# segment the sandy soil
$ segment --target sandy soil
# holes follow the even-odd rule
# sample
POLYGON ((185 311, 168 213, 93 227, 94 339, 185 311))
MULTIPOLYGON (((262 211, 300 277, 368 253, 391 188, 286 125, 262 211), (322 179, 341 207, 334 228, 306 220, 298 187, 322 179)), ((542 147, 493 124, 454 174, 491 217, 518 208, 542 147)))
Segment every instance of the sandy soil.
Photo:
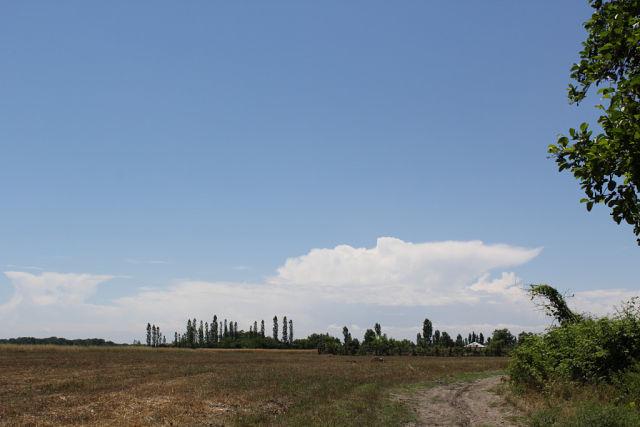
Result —
POLYGON ((440 385, 408 394, 398 394, 393 397, 413 408, 417 416, 417 422, 409 425, 413 426, 519 426, 514 420, 518 415, 515 409, 505 402, 503 398, 496 394, 495 390, 502 380, 501 376, 496 376, 469 382, 462 382, 440 385))

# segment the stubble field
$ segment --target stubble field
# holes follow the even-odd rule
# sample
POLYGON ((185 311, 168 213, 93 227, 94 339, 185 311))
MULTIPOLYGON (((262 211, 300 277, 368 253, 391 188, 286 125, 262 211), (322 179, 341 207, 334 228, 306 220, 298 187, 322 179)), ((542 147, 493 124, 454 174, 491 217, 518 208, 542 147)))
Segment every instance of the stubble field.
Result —
POLYGON ((502 370, 508 361, 503 358, 468 357, 462 358, 409 357, 386 357, 382 363, 367 357, 318 355, 314 352, 265 350, 245 351, 128 348, 124 347, 96 348, 0 345, 0 424, 7 425, 244 425, 258 424, 285 425, 400 425, 412 418, 411 410, 389 397, 390 392, 409 385, 422 384, 466 373, 502 370))

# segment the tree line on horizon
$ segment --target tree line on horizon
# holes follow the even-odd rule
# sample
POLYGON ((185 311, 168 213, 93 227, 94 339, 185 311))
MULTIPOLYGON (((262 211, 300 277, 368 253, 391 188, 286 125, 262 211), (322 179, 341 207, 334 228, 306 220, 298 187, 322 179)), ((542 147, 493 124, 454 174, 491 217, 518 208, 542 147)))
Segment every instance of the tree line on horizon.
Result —
POLYGON ((220 319, 214 314, 211 322, 188 318, 184 332, 174 332, 173 340, 169 345, 161 333, 159 327, 154 324, 147 323, 146 346, 155 347, 168 346, 184 348, 289 348, 294 347, 294 339, 293 320, 283 316, 281 328, 277 315, 272 318, 272 329, 270 337, 265 331, 265 323, 264 319, 259 322, 255 320, 247 332, 238 328, 238 322, 228 319, 220 319))
POLYGON ((0 339, 0 344, 34 345, 52 345, 75 346, 114 346, 127 345, 125 344, 118 344, 112 341, 108 341, 101 338, 73 339, 68 339, 54 336, 54 337, 43 338, 27 337, 21 337, 4 339, 0 339))
POLYGON ((271 335, 266 334, 265 320, 255 321, 249 325, 249 331, 239 329, 238 322, 228 319, 220 319, 215 314, 210 322, 188 318, 184 332, 174 332, 173 341, 168 344, 159 327, 148 322, 146 340, 147 346, 154 347, 207 348, 262 348, 267 349, 280 348, 303 349, 315 349, 321 354, 366 355, 419 355, 452 356, 469 354, 504 356, 519 342, 531 334, 522 332, 517 338, 507 329, 496 329, 490 337, 485 337, 483 333, 470 332, 465 338, 459 333, 454 340, 448 332, 434 329, 430 319, 424 319, 421 332, 417 334, 415 342, 406 339, 398 340, 383 334, 380 323, 375 323, 373 329, 367 329, 362 339, 354 338, 346 326, 342 330, 343 340, 326 333, 313 333, 306 338, 294 339, 293 328, 293 320, 283 316, 281 328, 277 316, 273 316, 271 335), (482 348, 466 348, 471 343, 482 344, 482 348))
POLYGON ((424 319, 422 326, 422 332, 417 334, 415 343, 407 339, 400 340, 389 337, 383 333, 381 325, 377 322, 373 328, 365 331, 362 341, 352 337, 347 327, 343 327, 343 341, 326 334, 309 337, 320 340, 318 348, 319 353, 354 355, 408 355, 441 356, 484 355, 502 356, 509 353, 519 341, 531 334, 522 332, 517 339, 508 329, 496 329, 491 336, 485 339, 484 334, 473 331, 463 338, 461 334, 457 335, 454 341, 446 331, 434 330, 430 319, 424 319), (467 348, 466 346, 472 343, 478 343, 485 347, 477 348, 467 348))

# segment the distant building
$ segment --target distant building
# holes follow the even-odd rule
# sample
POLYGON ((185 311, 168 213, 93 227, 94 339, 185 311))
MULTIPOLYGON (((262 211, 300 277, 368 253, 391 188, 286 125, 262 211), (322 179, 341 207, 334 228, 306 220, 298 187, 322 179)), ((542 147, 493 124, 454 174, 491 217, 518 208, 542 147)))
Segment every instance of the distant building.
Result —
POLYGON ((477 342, 473 342, 466 345, 465 348, 485 348, 486 346, 481 344, 477 342))

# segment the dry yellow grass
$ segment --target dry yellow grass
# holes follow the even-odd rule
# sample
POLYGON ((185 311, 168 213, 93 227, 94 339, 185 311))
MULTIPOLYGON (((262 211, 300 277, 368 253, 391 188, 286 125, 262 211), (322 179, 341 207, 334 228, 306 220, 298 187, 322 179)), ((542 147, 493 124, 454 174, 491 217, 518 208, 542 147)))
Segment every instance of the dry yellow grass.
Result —
POLYGON ((385 363, 373 362, 367 357, 319 356, 314 352, 259 350, 230 351, 208 350, 127 348, 95 348, 0 345, 0 423, 7 425, 26 424, 51 425, 159 425, 226 425, 230 424, 347 425, 393 424, 402 422, 411 415, 403 406, 388 399, 389 389, 403 385, 426 382, 458 373, 503 369, 507 360, 499 358, 451 358, 395 357, 385 358, 385 363))

